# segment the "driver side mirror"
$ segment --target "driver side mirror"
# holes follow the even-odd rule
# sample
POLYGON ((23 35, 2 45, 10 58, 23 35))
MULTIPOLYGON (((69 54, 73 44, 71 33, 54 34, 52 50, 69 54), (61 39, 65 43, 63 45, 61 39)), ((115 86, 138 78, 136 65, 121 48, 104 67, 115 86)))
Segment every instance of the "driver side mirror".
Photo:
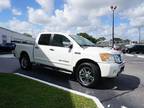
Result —
POLYGON ((66 47, 72 49, 73 48, 73 44, 70 42, 63 42, 64 47, 66 47))

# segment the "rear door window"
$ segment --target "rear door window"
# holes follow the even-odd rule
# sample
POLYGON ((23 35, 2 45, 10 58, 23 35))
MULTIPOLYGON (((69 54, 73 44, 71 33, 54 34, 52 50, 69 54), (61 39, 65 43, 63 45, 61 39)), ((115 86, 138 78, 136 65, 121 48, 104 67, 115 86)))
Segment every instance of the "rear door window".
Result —
POLYGON ((69 43, 71 41, 69 39, 62 35, 56 34, 55 34, 51 43, 52 46, 65 47, 64 44, 65 43, 69 43))
POLYGON ((49 45, 51 37, 51 34, 41 34, 41 35, 38 42, 39 45, 49 45))

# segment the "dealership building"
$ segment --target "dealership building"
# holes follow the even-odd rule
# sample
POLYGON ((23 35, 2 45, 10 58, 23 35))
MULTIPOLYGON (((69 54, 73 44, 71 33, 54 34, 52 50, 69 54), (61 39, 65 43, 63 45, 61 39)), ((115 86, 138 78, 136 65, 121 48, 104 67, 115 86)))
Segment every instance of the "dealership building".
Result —
POLYGON ((14 42, 25 42, 23 41, 28 42, 33 42, 33 38, 28 36, 14 31, 1 27, 0 28, 0 44, 2 44, 14 42))

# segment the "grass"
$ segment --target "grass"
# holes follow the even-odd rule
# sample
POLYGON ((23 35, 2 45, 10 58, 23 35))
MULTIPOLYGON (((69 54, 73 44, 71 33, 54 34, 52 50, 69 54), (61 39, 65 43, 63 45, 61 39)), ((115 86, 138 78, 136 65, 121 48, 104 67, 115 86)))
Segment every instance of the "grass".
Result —
POLYGON ((10 74, 0 74, 0 108, 97 108, 94 102, 90 99, 83 97, 67 92, 64 91, 38 82, 25 78, 16 75, 10 74))

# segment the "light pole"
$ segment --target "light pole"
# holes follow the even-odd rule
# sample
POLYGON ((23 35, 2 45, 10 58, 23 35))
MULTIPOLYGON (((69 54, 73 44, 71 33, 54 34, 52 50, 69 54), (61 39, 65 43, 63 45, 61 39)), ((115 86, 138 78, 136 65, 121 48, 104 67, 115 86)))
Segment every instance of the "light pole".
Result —
POLYGON ((142 25, 138 26, 139 40, 138 38, 139 41, 139 45, 141 42, 141 31, 144 27, 144 25, 142 25))
POLYGON ((114 11, 116 10, 117 6, 112 6, 110 7, 112 11, 112 48, 114 48, 114 43, 115 45, 114 38, 114 11))
POLYGON ((141 41, 141 27, 138 27, 139 37, 139 45, 141 41))

